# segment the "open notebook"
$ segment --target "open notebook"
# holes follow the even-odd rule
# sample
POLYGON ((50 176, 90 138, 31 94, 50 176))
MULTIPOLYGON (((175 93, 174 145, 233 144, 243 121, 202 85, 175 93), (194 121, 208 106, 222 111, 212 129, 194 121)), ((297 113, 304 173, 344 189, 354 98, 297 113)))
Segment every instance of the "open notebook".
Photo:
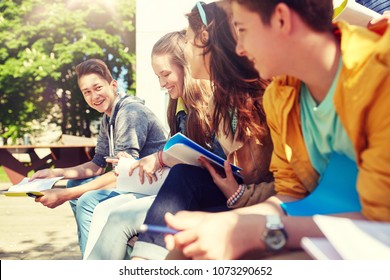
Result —
POLYGON ((30 182, 29 183, 29 178, 25 177, 22 181, 15 185, 11 186, 8 190, 8 191, 2 193, 6 196, 27 196, 34 197, 43 196, 43 193, 40 191, 51 189, 55 183, 63 178, 64 177, 58 177, 43 179, 36 179, 30 182))
POLYGON ((315 259, 326 260, 326 259, 337 260, 343 259, 348 260, 375 260, 386 259, 390 260, 390 223, 359 220, 353 220, 345 218, 317 215, 313 218, 325 236, 325 238, 312 238, 304 237, 301 241, 301 245, 304 250, 315 259))
POLYGON ((118 164, 116 168, 116 172, 118 173, 116 184, 116 189, 122 191, 127 192, 138 193, 148 195, 156 195, 164 182, 169 173, 170 168, 165 167, 160 171, 156 172, 157 180, 152 182, 151 184, 145 179, 144 184, 141 184, 138 174, 138 168, 134 170, 132 176, 129 176, 129 170, 131 166, 136 160, 132 158, 125 158, 123 157, 119 159, 118 164))
MULTIPOLYGON (((224 159, 217 155, 209 151, 190 139, 181 133, 177 133, 169 139, 166 144, 164 148, 164 152, 176 158, 182 162, 188 164, 197 166, 201 166, 198 160, 200 156, 204 157, 212 163, 214 164, 214 167, 224 170, 224 159)), ((240 172, 241 168, 235 165, 231 164, 233 175, 239 178, 243 178, 240 172)))

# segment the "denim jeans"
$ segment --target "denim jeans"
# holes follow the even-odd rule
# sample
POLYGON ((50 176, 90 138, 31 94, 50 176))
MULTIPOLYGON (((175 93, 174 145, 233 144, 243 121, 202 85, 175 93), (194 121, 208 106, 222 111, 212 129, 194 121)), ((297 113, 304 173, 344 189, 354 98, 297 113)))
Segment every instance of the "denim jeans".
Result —
MULTIPOLYGON (((215 212, 228 210, 226 203, 226 197, 215 184, 209 172, 205 169, 190 165, 181 164, 173 166, 170 172, 148 212, 145 219, 145 224, 166 225, 163 215, 167 212, 174 214, 181 210, 215 212)), ((141 257, 147 259, 164 259, 168 252, 165 248, 164 234, 154 233, 140 233, 134 247, 131 257, 141 257)))
MULTIPOLYGON (((69 201, 76 219, 78 234, 79 245, 83 257, 86 245, 91 221, 94 209, 99 203, 110 198, 126 192, 117 191, 113 189, 109 190, 99 190, 89 191, 85 193, 77 199, 69 201)), ((73 187, 89 182, 97 177, 90 178, 81 180, 69 180, 67 184, 67 188, 73 187)))
MULTIPOLYGON (((89 182, 97 178, 99 176, 95 176, 93 177, 82 179, 71 179, 67 181, 66 188, 70 188, 78 186, 89 182)), ((76 208, 78 199, 74 199, 69 201, 70 205, 74 215, 75 215, 76 218, 76 208)))
POLYGON ((120 195, 102 202, 95 208, 89 233, 88 240, 84 256, 84 259, 95 260, 122 260, 129 256, 133 248, 127 245, 129 238, 137 234, 137 230, 144 221, 146 214, 156 195, 147 195, 132 193, 120 195))

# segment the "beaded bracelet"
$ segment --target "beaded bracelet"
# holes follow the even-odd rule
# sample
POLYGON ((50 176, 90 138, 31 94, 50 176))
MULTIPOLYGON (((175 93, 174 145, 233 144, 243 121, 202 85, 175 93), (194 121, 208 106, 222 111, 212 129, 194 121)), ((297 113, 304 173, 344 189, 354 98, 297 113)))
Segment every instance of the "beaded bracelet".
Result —
POLYGON ((233 193, 227 201, 227 206, 229 206, 227 207, 232 206, 232 202, 234 198, 238 196, 242 188, 242 187, 243 186, 239 185, 235 193, 233 193))
POLYGON ((241 185, 239 185, 236 191, 235 190, 235 194, 234 192, 227 201, 228 205, 230 203, 233 198, 237 195, 238 195, 239 191, 240 193, 241 185))
POLYGON ((161 168, 159 169, 162 169, 166 166, 163 161, 162 157, 163 151, 158 151, 157 156, 159 163, 161 168))
POLYGON ((241 184, 236 191, 227 201, 227 205, 228 207, 232 207, 242 196, 246 188, 246 186, 245 184, 241 184))
POLYGON ((245 185, 241 185, 240 184, 241 188, 239 192, 232 200, 230 204, 230 208, 232 206, 241 198, 245 191, 246 187, 245 185))

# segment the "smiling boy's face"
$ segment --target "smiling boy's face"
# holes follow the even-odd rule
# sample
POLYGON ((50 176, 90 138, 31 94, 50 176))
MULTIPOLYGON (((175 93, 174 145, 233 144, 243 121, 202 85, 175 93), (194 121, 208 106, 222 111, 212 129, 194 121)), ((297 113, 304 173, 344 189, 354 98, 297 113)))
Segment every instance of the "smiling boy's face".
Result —
POLYGON ((233 23, 237 33, 237 44, 236 51, 238 55, 246 56, 253 62, 256 69, 262 78, 269 79, 280 74, 278 69, 282 62, 280 52, 283 48, 279 43, 278 31, 275 27, 275 21, 272 17, 271 20, 270 25, 265 25, 258 14, 249 10, 235 1, 232 2, 233 23))
POLYGON ((83 95, 85 100, 90 107, 96 110, 101 113, 105 113, 110 117, 112 110, 116 97, 117 83, 114 79, 110 83, 97 74, 86 74, 79 78, 78 84, 83 95))

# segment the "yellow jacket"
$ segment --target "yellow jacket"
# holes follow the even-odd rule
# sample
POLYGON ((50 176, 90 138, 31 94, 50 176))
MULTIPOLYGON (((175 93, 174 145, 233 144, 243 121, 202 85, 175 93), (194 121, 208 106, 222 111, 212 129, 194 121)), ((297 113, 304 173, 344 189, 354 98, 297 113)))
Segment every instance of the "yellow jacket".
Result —
MULTIPOLYGON (((357 187, 361 202, 363 215, 371 220, 390 221, 390 25, 382 37, 363 28, 352 26, 340 21, 338 24, 341 32, 341 47, 343 64, 334 96, 334 103, 336 111, 344 127, 354 146, 357 157, 358 172, 357 187)), ((268 88, 264 96, 264 106, 274 146, 270 169, 274 173, 275 183, 275 189, 277 193, 298 198, 303 198, 313 191, 317 185, 319 176, 312 166, 305 145, 301 129, 299 99, 300 81, 290 77, 277 77, 268 88)))

